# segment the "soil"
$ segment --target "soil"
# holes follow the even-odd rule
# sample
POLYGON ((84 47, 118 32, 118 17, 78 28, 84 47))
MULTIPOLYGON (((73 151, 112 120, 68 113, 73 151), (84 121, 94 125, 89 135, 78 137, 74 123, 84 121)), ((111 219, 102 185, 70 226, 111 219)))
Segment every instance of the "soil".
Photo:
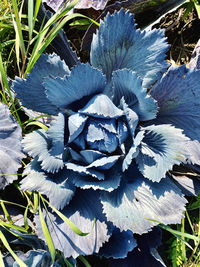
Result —
POLYGON ((168 54, 168 59, 172 64, 175 63, 178 65, 186 64, 190 61, 192 53, 197 43, 200 38, 200 21, 198 18, 195 10, 192 10, 185 19, 183 19, 185 10, 184 8, 180 8, 172 13, 170 13, 165 16, 161 20, 158 24, 153 27, 165 29, 165 34, 168 39, 168 43, 171 44, 171 47, 168 54))

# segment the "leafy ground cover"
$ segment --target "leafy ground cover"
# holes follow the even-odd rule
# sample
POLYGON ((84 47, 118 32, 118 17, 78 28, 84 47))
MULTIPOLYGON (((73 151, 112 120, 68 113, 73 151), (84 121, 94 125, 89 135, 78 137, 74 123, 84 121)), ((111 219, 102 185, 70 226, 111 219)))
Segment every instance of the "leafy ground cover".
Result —
POLYGON ((1 246, 1 266, 114 266, 198 266, 200 262, 200 202, 198 193, 200 188, 199 173, 200 156, 199 133, 199 44, 199 21, 197 11, 187 12, 188 4, 163 18, 155 30, 146 33, 136 30, 133 15, 122 10, 106 16, 100 24, 95 22, 100 12, 72 10, 77 1, 73 1, 53 16, 44 9, 40 9, 40 1, 20 3, 14 1, 1 3, 1 27, 0 31, 1 49, 0 63, 1 79, 1 138, 0 142, 1 168, 1 226, 0 230, 1 246), (84 31, 92 21, 97 26, 97 32, 93 37, 84 31), (81 39, 91 42, 90 52, 80 52, 80 48, 85 46, 81 39), (171 50, 161 28, 165 28, 171 50), (70 44, 75 48, 79 57, 70 49, 70 44), (66 39, 65 32, 71 43, 66 39), (91 62, 84 64, 79 62, 91 62))

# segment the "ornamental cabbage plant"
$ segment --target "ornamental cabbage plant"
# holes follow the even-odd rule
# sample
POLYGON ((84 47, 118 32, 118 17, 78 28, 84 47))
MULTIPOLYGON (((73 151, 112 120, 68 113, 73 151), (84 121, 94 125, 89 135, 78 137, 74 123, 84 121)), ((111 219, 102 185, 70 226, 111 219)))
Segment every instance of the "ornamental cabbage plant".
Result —
MULTIPOLYGON (((168 47, 163 30, 141 31, 136 29, 133 15, 122 10, 112 15, 108 14, 93 37, 90 56, 90 64, 79 64, 70 70, 57 55, 42 55, 26 79, 16 78, 13 87, 18 97, 26 108, 53 115, 54 119, 47 131, 38 130, 26 135, 23 140, 24 151, 32 157, 32 161, 26 167, 21 185, 22 190, 39 191, 49 199, 50 204, 60 211, 88 235, 82 236, 76 235, 54 211, 43 211, 44 217, 50 231, 55 248, 61 250, 66 257, 95 254, 109 258, 125 260, 123 264, 128 264, 127 255, 133 260, 138 244, 134 234, 147 235, 159 221, 165 224, 180 223, 187 202, 183 193, 184 186, 172 179, 170 172, 174 165, 186 164, 199 164, 200 159, 197 150, 200 138, 200 110, 199 105, 200 87, 200 71, 195 69, 191 70, 185 66, 171 67, 164 61, 168 47)), ((39 237, 45 240, 39 218, 36 214, 35 220, 39 237)), ((153 245, 146 245, 145 250, 152 250, 153 245)))

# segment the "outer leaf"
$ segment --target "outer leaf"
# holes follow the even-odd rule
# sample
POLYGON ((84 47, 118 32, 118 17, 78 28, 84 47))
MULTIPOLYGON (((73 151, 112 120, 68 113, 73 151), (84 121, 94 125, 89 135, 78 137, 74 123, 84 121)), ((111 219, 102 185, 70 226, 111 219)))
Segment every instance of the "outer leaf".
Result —
POLYGON ((169 178, 165 178, 158 183, 154 183, 142 177, 140 173, 137 172, 137 168, 132 167, 125 173, 127 177, 122 177, 122 185, 112 192, 109 193, 105 192, 101 192, 101 200, 106 218, 122 231, 130 230, 140 234, 147 232, 158 223, 149 221, 146 218, 159 220, 165 224, 180 223, 183 214, 184 207, 187 201, 183 196, 180 191, 169 178))
MULTIPOLYGON (((75 258, 79 255, 88 255, 92 254, 96 252, 97 253, 104 242, 108 241, 109 236, 107 232, 107 227, 105 223, 105 219, 102 213, 102 207, 99 201, 99 197, 98 193, 88 190, 86 191, 79 191, 71 201, 69 206, 65 207, 62 211, 62 213, 78 226, 83 231, 89 233, 87 236, 80 236, 73 232, 59 217, 54 215, 50 213, 51 221, 45 212, 44 213, 45 220, 50 231, 55 248, 60 250, 64 252, 65 257, 71 257, 75 258), (94 225, 94 218, 96 218, 96 221, 94 225)), ((44 237, 41 228, 38 216, 36 216, 35 221, 37 226, 38 236, 44 240, 44 237)))
POLYGON ((135 28, 135 23, 132 15, 122 9, 118 13, 116 12, 112 15, 108 14, 103 23, 102 21, 96 35, 94 35, 91 47, 91 64, 96 67, 102 70, 109 80, 111 79, 112 72, 118 69, 128 68, 136 72, 143 80, 143 86, 146 88, 160 78, 162 73, 166 70, 167 65, 164 61, 165 56, 168 46, 162 30, 155 30, 147 32, 141 32, 135 28))
POLYGON ((22 135, 20 126, 19 126, 15 120, 11 115, 9 110, 8 107, 0 103, 0 160, 1 158, 0 165, 0 189, 4 189, 6 185, 12 183, 14 179, 15 181, 17 178, 17 171, 18 169, 21 165, 21 160, 24 156, 23 152, 22 154, 21 143, 22 135))
POLYGON ((92 1, 88 0, 90 1, 86 0, 80 0, 78 4, 77 3, 76 8, 81 9, 85 9, 92 8, 98 10, 103 10, 105 7, 108 1, 109 0, 90 0, 92 1))
POLYGON ((69 77, 65 76, 64 78, 49 78, 51 77, 46 78, 44 84, 46 91, 47 96, 51 103, 56 105, 60 109, 64 109, 68 108, 77 110, 77 106, 79 108, 85 105, 88 101, 92 95, 100 93, 104 90, 105 86, 105 78, 100 71, 93 68, 88 64, 80 64, 73 68, 69 77))
POLYGON ((49 199, 50 203, 58 209, 63 209, 66 204, 68 204, 74 194, 75 190, 75 186, 69 181, 70 172, 65 169, 64 169, 59 172, 55 174, 46 173, 42 171, 39 165, 36 161, 37 160, 33 160, 29 165, 27 165, 26 169, 23 174, 27 176, 21 181, 21 189, 23 190, 36 191, 40 191, 40 193, 45 194, 49 199))
POLYGON ((139 267, 148 266, 157 267, 161 267, 165 266, 166 267, 164 263, 160 257, 156 249, 161 243, 161 232, 159 228, 155 228, 150 232, 137 237, 137 241, 138 245, 132 252, 128 253, 127 257, 124 259, 113 260, 111 261, 111 265, 112 267, 116 266, 122 267, 120 266, 127 267, 139 267))
POLYGON ((59 57, 55 54, 50 55, 46 55, 42 54, 29 75, 26 80, 17 77, 13 83, 13 88, 17 95, 17 96, 25 107, 31 109, 35 111, 41 112, 53 115, 56 115, 58 112, 55 102, 51 103, 47 98, 45 94, 45 90, 42 83, 44 77, 48 77, 49 75, 57 77, 58 76, 62 77, 70 73, 70 72, 64 61, 61 61, 59 57))
MULTIPOLYGON (((80 0, 76 6, 74 7, 77 9, 84 9, 93 8, 97 10, 103 10, 106 5, 106 2, 107 4, 108 0, 80 0)), ((66 2, 66 0, 43 0, 44 4, 45 3, 55 11, 58 11, 66 2)), ((70 0, 71 3, 72 0, 70 0)))
POLYGON ((188 159, 188 163, 191 164, 195 164, 200 165, 200 142, 196 140, 191 141, 191 140, 187 142, 187 144, 186 148, 188 151, 189 156, 188 159))
POLYGON ((120 70, 116 71, 113 73, 114 95, 113 102, 118 106, 122 97, 123 97, 125 101, 129 108, 130 108, 135 112, 136 112, 140 120, 143 121, 153 119, 156 117, 157 109, 157 105, 155 100, 149 95, 148 95, 146 90, 142 86, 142 80, 138 77, 136 73, 130 70, 124 69, 125 70, 120 70))
POLYGON ((130 231, 124 231, 120 232, 119 229, 115 228, 113 232, 111 238, 110 236, 109 242, 105 243, 101 249, 100 250, 98 254, 107 258, 111 258, 111 257, 115 259, 124 258, 127 256, 128 252, 132 251, 137 245, 137 243, 134 237, 133 238, 133 233, 130 231))
POLYGON ((186 162, 188 155, 188 151, 186 147, 189 140, 182 132, 182 130, 176 128, 170 125, 152 125, 141 129, 145 132, 141 144, 141 148, 136 160, 140 170, 143 175, 154 182, 159 182, 163 178, 164 178, 167 171, 172 169, 173 165, 182 163, 186 162))
POLYGON ((46 246, 42 240, 37 237, 37 235, 29 234, 31 233, 25 234, 23 234, 18 231, 17 234, 20 237, 15 239, 10 243, 17 244, 28 246, 33 249, 37 250, 38 249, 45 249, 46 247, 46 246))
POLYGON ((191 176, 190 178, 184 175, 180 176, 178 176, 172 175, 173 179, 175 180, 177 185, 185 195, 192 196, 197 196, 200 191, 200 180, 196 177, 192 178, 191 176))
POLYGON ((40 205, 39 206, 39 216, 42 229, 44 235, 49 251, 51 255, 52 261, 54 264, 56 253, 55 248, 50 234, 49 231, 49 230, 44 219, 44 218, 40 205))
POLYGON ((195 68, 200 69, 200 38, 196 46, 195 45, 195 49, 194 49, 192 57, 190 62, 189 65, 190 68, 195 68))
MULTIPOLYGON (((41 266, 45 266, 60 267, 60 265, 56 263, 55 262, 52 266, 51 264, 52 264, 50 253, 44 250, 31 250, 26 253, 21 255, 20 257, 23 261, 23 262, 27 264, 27 266, 32 267, 41 266)), ((13 267, 18 267, 15 264, 17 263, 14 263, 13 267)))
POLYGON ((180 67, 171 67, 168 71, 166 75, 153 87, 150 93, 157 100, 159 109, 159 113, 157 118, 155 121, 156 123, 161 124, 165 123, 167 124, 171 124, 178 128, 183 129, 185 134, 192 139, 200 140, 200 119, 200 105, 199 101, 200 93, 199 87, 200 79, 199 71, 195 69, 191 70, 187 69, 184 65, 180 67))

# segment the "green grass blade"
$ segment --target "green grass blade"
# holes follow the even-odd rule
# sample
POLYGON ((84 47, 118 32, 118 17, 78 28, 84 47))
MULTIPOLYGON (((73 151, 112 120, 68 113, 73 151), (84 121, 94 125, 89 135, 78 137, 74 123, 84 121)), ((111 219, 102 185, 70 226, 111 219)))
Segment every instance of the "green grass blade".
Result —
POLYGON ((15 39, 6 41, 2 44, 1 45, 2 48, 6 48, 5 47, 13 44, 14 42, 15 44, 15 39))
POLYGON ((6 97, 5 88, 8 89, 9 87, 7 79, 7 77, 3 64, 1 53, 0 54, 0 82, 2 86, 2 91, 3 103, 7 103, 6 97))
POLYGON ((15 16, 13 18, 15 22, 16 20, 16 25, 15 29, 18 36, 21 50, 22 56, 24 58, 26 52, 24 43, 23 34, 22 36, 21 22, 19 17, 19 13, 17 5, 17 1, 15 0, 10 0, 12 1, 12 5, 14 13, 15 16))
POLYGON ((34 121, 32 122, 28 122, 30 123, 26 124, 25 128, 32 125, 37 126, 40 128, 44 129, 46 132, 48 129, 48 127, 42 123, 38 121, 34 121))
POLYGON ((45 201, 59 217, 78 235, 81 236, 85 236, 89 234, 90 233, 85 233, 80 230, 77 226, 64 215, 53 206, 45 199, 41 196, 41 193, 40 196, 43 202, 44 201, 45 201))
POLYGON ((5 267, 2 255, 1 250, 0 253, 0 266, 5 267))
POLYGON ((35 25, 35 24, 39 10, 41 4, 41 0, 36 0, 35 5, 35 9, 33 21, 33 25, 35 25))
POLYGON ((186 9, 183 15, 182 20, 183 20, 187 19, 185 18, 188 17, 189 13, 191 12, 194 5, 194 3, 192 2, 188 2, 186 6, 186 9))
POLYGON ((29 123, 30 122, 36 121, 38 119, 42 118, 46 118, 51 117, 51 115, 43 114, 45 115, 41 115, 30 119, 24 122, 23 121, 23 125, 25 125, 29 123))
MULTIPOLYGON (((41 54, 48 45, 44 45, 43 39, 44 41, 47 37, 48 32, 51 31, 51 26, 61 18, 67 14, 79 1, 80 0, 73 0, 66 8, 64 7, 57 11, 47 22, 43 28, 39 33, 36 38, 35 40, 35 38, 31 40, 31 43, 35 41, 37 39, 36 43, 35 44, 30 58, 28 64, 25 74, 29 73, 35 63, 40 56, 41 54)), ((48 38, 48 44, 51 42, 48 38)), ((52 40, 56 37, 54 37, 50 40, 52 40)), ((57 34, 59 32, 58 30, 57 34)))
POLYGON ((27 233, 27 230, 25 228, 18 226, 17 225, 8 223, 1 220, 0 221, 0 226, 5 227, 12 229, 16 229, 15 230, 27 233))
POLYGON ((1 202, 12 205, 18 206, 18 207, 26 209, 26 207, 17 203, 12 202, 4 200, 1 200, 0 198, 0 202, 1 202))
POLYGON ((81 255, 77 258, 86 266, 84 267, 91 267, 91 266, 87 260, 81 255))
POLYGON ((38 203, 39 205, 38 200, 38 194, 35 192, 33 192, 33 197, 34 201, 33 199, 34 207, 34 214, 36 212, 38 208, 38 203))
POLYGON ((27 205, 27 206, 24 213, 24 226, 27 231, 29 228, 29 227, 27 219, 29 209, 29 205, 27 205))
POLYGON ((194 228, 192 224, 191 220, 187 211, 186 209, 186 213, 185 211, 186 215, 188 221, 193 234, 195 234, 194 228))
POLYGON ((200 237, 195 236, 190 234, 181 232, 173 229, 168 226, 163 224, 160 222, 156 220, 151 219, 147 219, 147 220, 158 223, 161 228, 168 231, 169 232, 177 236, 181 236, 186 238, 194 240, 199 242, 200 241, 200 237))
POLYGON ((14 252, 11 248, 5 237, 2 232, 1 230, 0 232, 0 238, 2 242, 5 247, 10 253, 15 260, 19 265, 21 267, 28 267, 14 252))
POLYGON ((22 127, 21 119, 20 118, 16 109, 14 100, 13 99, 10 89, 7 79, 7 76, 5 68, 4 68, 1 54, 0 52, 0 82, 2 78, 2 96, 5 104, 6 102, 7 106, 8 104, 6 96, 6 92, 7 92, 9 96, 9 100, 12 104, 11 110, 12 114, 17 120, 21 127, 22 127), (6 91, 3 89, 6 88, 6 91))
POLYGON ((33 28, 34 19, 33 14, 34 3, 33 0, 28 0, 28 18, 29 34, 29 40, 33 39, 32 38, 33 28))
POLYGON ((54 245, 50 234, 48 228, 44 219, 42 211, 40 206, 40 202, 39 204, 39 213, 40 221, 42 228, 45 238, 46 241, 49 249, 49 251, 51 255, 52 260, 52 264, 54 264, 56 253, 54 245))
POLYGON ((74 265, 72 265, 64 256, 63 259, 67 267, 74 267, 74 265))
POLYGON ((198 0, 194 0, 194 4, 198 17, 199 20, 200 18, 200 2, 199 4, 198 0))
POLYGON ((40 56, 50 44, 57 35, 62 28, 63 28, 66 23, 72 19, 79 17, 86 19, 88 19, 95 23, 99 25, 98 23, 97 23, 93 20, 84 15, 78 13, 74 13, 67 16, 60 22, 56 23, 56 24, 53 28, 48 36, 41 42, 39 50, 37 50, 37 53, 30 64, 29 67, 31 69, 40 56))
POLYGON ((0 203, 5 216, 10 223, 13 224, 13 222, 5 206, 3 202, 0 203))
POLYGON ((20 76, 21 76, 20 63, 20 42, 19 33, 17 29, 17 25, 13 14, 13 24, 15 31, 16 35, 15 36, 15 47, 16 59, 19 75, 20 76))

